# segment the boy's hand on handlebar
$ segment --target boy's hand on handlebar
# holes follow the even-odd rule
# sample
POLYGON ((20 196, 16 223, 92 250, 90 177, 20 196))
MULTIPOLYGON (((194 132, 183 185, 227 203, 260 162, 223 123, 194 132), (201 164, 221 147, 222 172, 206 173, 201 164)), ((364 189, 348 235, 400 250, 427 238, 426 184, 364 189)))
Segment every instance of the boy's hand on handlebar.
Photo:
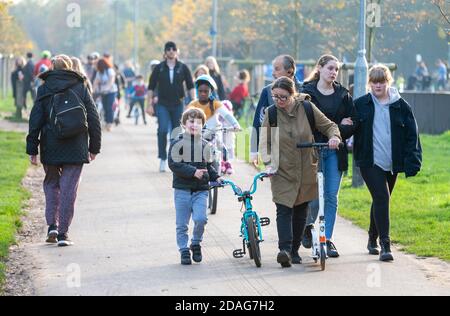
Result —
POLYGON ((330 139, 328 143, 329 144, 329 148, 335 150, 339 149, 339 148, 341 141, 338 137, 334 137, 330 139))

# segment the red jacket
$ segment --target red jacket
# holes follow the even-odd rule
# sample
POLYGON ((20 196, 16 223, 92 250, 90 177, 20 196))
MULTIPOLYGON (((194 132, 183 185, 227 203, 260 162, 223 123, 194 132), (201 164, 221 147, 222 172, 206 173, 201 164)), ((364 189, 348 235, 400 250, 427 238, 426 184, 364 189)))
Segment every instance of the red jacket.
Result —
POLYGON ((232 92, 229 97, 231 101, 235 102, 233 103, 241 104, 243 100, 249 96, 249 92, 248 87, 246 84, 242 83, 235 87, 235 88, 232 92))
POLYGON ((40 69, 42 65, 44 65, 48 68, 50 69, 51 65, 52 65, 51 60, 47 59, 41 59, 35 66, 34 72, 34 76, 38 76, 40 74, 39 69, 40 69))

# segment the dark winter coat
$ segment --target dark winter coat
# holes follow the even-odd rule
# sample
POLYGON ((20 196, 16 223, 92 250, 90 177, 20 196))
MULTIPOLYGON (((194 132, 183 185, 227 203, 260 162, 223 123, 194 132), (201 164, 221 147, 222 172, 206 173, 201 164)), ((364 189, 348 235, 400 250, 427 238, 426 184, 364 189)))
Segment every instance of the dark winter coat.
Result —
POLYGON ((41 162, 45 165, 60 165, 73 164, 77 165, 82 164, 89 163, 89 153, 96 154, 100 154, 101 142, 101 126, 98 113, 90 92, 87 87, 86 79, 79 74, 72 71, 59 70, 44 72, 40 77, 45 83, 39 87, 35 104, 30 115, 29 130, 29 134, 27 137, 27 154, 36 156, 39 152, 38 148, 40 145, 41 162), (86 108, 88 127, 88 132, 81 134, 69 139, 61 140, 56 137, 49 122, 50 118, 52 96, 70 88, 77 94, 86 108))
POLYGON ((181 134, 179 138, 173 141, 169 151, 169 167, 173 173, 173 189, 188 190, 193 192, 209 190, 209 182, 214 182, 220 177, 213 165, 213 151, 212 144, 208 142, 200 137, 196 137, 186 134, 181 134), (208 170, 201 181, 194 177, 195 174, 198 169, 203 169, 208 170))
MULTIPOLYGON (((405 100, 401 98, 390 106, 392 145, 393 173, 405 173, 408 178, 416 175, 420 171, 422 163, 422 149, 416 120, 410 106, 405 100)), ((357 122, 354 143, 354 152, 356 165, 361 168, 370 168, 374 166, 373 130, 375 111, 375 106, 371 94, 368 94, 355 101, 357 116, 357 122)))
MULTIPOLYGON (((311 96, 312 102, 331 120, 338 125, 343 141, 345 141, 353 136, 355 126, 342 125, 341 123, 344 118, 354 117, 355 113, 355 109, 353 101, 349 91, 340 84, 336 82, 333 84, 335 92, 334 95, 336 99, 334 103, 336 105, 332 114, 325 112, 319 101, 319 95, 320 93, 317 88, 318 81, 311 81, 303 85, 302 92, 311 96)), ((348 157, 348 150, 346 146, 338 151, 338 167, 339 171, 347 171, 349 166, 348 157)), ((318 132, 315 132, 315 141, 320 142, 328 142, 328 138, 318 132)))

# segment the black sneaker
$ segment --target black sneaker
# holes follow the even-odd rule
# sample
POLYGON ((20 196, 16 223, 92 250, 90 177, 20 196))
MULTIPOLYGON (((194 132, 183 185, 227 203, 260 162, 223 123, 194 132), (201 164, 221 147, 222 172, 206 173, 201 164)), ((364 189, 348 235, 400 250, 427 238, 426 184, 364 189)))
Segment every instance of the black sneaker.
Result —
POLYGON ((277 257, 277 262, 284 268, 290 268, 292 265, 292 259, 290 254, 288 251, 282 250, 284 251, 280 251, 277 257))
POLYGON ((200 263, 202 261, 202 257, 201 246, 199 245, 191 245, 192 257, 193 261, 197 263, 200 263))
POLYGON ((298 250, 296 251, 292 251, 292 264, 302 264, 302 259, 300 255, 299 254, 298 250))
POLYGON ((327 241, 327 256, 331 258, 338 258, 340 256, 335 246, 332 241, 327 241))
POLYGON ((58 246, 61 247, 65 247, 72 246, 73 244, 73 243, 69 238, 67 234, 59 234, 57 238, 58 238, 58 246))
POLYGON ((58 241, 57 236, 58 238, 58 229, 56 225, 50 225, 48 229, 48 232, 46 242, 49 243, 56 244, 58 241))
POLYGON ((181 264, 184 265, 190 265, 192 264, 190 251, 189 250, 185 250, 181 252, 181 264))
POLYGON ((307 249, 311 249, 312 247, 312 236, 311 229, 314 229, 314 226, 312 225, 310 225, 305 228, 304 236, 302 242, 303 247, 307 249))
POLYGON ((376 237, 369 237, 368 245, 367 248, 369 252, 370 255, 380 255, 380 252, 378 248, 379 248, 378 244, 377 239, 376 237))

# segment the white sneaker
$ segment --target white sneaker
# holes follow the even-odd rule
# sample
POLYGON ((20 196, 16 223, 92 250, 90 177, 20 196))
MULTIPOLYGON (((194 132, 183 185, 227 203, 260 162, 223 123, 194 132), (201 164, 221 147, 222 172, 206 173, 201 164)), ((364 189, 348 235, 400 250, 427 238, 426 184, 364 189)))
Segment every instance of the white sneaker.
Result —
POLYGON ((161 160, 160 163, 160 173, 164 173, 167 172, 167 160, 161 160))

